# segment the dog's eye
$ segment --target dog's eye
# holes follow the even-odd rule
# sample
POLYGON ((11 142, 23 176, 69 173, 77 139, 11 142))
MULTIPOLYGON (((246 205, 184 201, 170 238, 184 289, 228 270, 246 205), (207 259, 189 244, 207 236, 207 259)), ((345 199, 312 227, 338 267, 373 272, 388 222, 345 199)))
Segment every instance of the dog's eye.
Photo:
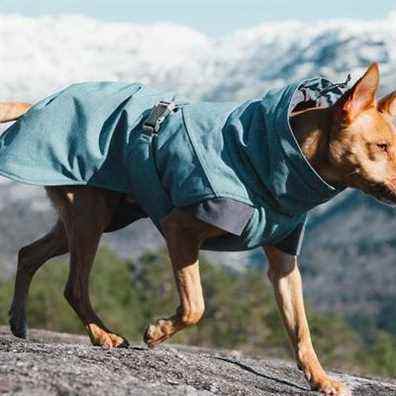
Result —
POLYGON ((389 144, 385 142, 380 142, 382 143, 376 143, 377 148, 382 151, 385 152, 389 151, 388 150, 389 144))

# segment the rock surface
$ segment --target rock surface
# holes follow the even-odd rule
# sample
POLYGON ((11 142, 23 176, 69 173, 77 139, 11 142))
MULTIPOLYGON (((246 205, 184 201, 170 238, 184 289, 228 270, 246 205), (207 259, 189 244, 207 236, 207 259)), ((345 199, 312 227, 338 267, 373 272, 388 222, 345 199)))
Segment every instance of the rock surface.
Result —
MULTIPOLYGON (((32 330, 28 341, 15 339, 6 328, 0 328, 0 394, 37 396, 58 395, 66 396, 83 395, 204 395, 311 395, 318 394, 311 391, 294 364, 285 361, 247 358, 236 353, 179 346, 167 346, 152 350, 138 345, 118 350, 105 350, 90 346, 87 337, 32 330)), ((348 384, 353 390, 353 395, 378 396, 387 396, 396 395, 396 383, 392 381, 356 377, 339 373, 331 374, 348 384)))

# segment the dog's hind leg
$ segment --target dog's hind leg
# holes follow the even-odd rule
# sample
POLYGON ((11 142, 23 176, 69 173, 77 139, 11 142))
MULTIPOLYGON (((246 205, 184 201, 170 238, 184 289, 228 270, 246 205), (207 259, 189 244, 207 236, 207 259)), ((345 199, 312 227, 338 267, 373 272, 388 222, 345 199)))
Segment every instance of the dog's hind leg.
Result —
POLYGON ((23 247, 19 252, 18 257, 18 262, 13 301, 10 310, 10 325, 12 333, 18 337, 25 338, 27 330, 26 313, 26 307, 29 288, 34 275, 39 268, 48 260, 54 257, 64 254, 68 252, 68 246, 64 226, 59 220, 49 233, 40 239, 27 246, 23 247))
POLYGON ((61 188, 56 190, 47 188, 48 194, 55 203, 64 222, 70 251, 70 270, 64 294, 66 299, 83 323, 93 344, 107 348, 128 346, 128 342, 122 337, 110 331, 96 314, 91 304, 89 293, 89 277, 102 233, 110 223, 113 213, 114 205, 110 202, 119 199, 119 195, 112 194, 103 190, 87 188, 61 188))

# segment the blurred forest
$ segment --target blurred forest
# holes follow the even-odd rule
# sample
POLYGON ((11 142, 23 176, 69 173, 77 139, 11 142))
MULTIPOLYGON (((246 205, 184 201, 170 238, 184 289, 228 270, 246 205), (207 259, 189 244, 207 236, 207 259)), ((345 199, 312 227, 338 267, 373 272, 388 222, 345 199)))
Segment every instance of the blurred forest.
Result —
MULTIPOLYGON (((249 355, 292 358, 285 331, 280 321, 271 286, 262 268, 251 268, 241 272, 234 271, 226 267, 201 260, 202 281, 206 298, 206 315, 198 326, 188 329, 174 337, 171 342, 215 348, 237 349, 249 355)), ((91 293, 93 305, 109 327, 134 342, 140 342, 146 326, 155 319, 174 313, 178 301, 169 259, 164 251, 148 252, 137 261, 123 260, 109 249, 102 249, 97 257, 91 279, 91 293)), ((389 327, 380 326, 366 318, 348 320, 333 313, 315 312, 307 307, 313 340, 322 362, 328 367, 345 370, 360 374, 372 374, 386 376, 396 376, 396 337, 389 327)), ((39 271, 32 284, 28 308, 28 319, 30 327, 74 333, 85 333, 81 323, 63 297, 63 290, 69 268, 65 260, 54 260, 39 271)), ((0 280, 0 324, 8 323, 8 307, 11 301, 13 286, 13 280, 0 280)))

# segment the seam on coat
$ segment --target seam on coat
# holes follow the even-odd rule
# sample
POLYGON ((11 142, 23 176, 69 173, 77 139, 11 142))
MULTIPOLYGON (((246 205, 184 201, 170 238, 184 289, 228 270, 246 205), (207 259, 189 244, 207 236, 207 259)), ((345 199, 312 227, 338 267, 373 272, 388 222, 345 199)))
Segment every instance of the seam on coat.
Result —
POLYGON ((209 186, 212 191, 212 192, 217 199, 218 195, 217 192, 213 187, 213 182, 209 176, 208 173, 205 163, 202 159, 201 155, 199 154, 197 148, 196 150, 197 144, 195 140, 192 135, 189 131, 189 122, 187 122, 188 116, 189 118, 188 114, 184 111, 185 107, 182 109, 182 114, 183 124, 190 143, 193 151, 206 178, 208 182, 209 186))

